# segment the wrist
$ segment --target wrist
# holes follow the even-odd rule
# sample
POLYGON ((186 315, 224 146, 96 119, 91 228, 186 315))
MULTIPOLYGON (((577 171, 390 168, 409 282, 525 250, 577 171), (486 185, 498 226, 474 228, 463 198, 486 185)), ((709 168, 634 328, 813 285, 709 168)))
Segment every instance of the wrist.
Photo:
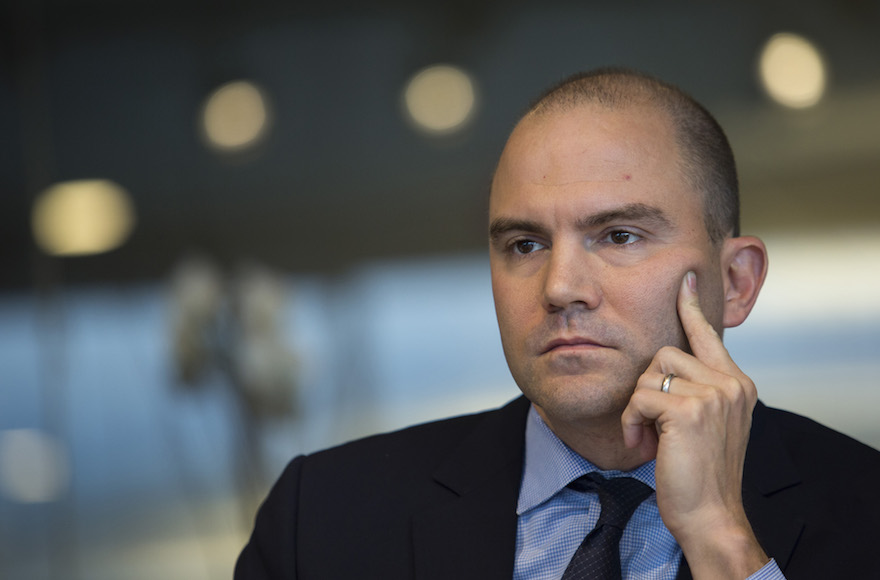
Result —
POLYGON ((721 579, 742 580, 755 573, 768 563, 770 559, 758 542, 749 524, 738 522, 725 525, 714 525, 679 541, 691 571, 694 580, 708 579, 717 580, 721 579))

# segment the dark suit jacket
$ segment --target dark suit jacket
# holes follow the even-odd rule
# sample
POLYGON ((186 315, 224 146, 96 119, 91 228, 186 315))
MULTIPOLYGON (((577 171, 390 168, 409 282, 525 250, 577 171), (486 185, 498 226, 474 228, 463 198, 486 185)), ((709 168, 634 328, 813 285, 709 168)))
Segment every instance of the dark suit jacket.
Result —
MULTIPOLYGON (((291 461, 259 510, 252 537, 240 556, 234 573, 237 580, 296 578, 301 580, 328 579, 510 580, 513 572, 517 502, 522 468, 527 401, 521 397, 499 410, 426 424, 390 434, 378 435, 291 461)), ((880 554, 874 554, 880 527, 880 501, 877 490, 880 473, 880 452, 804 418, 757 404, 745 466, 743 496, 751 524, 767 553, 776 559, 788 579, 880 578, 880 554)), ((690 578, 687 566, 683 565, 678 578, 690 578)))

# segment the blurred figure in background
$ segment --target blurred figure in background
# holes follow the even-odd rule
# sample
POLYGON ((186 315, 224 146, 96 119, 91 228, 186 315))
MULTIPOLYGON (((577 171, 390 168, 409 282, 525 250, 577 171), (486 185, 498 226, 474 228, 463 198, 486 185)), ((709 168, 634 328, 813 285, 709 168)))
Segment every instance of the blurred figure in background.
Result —
POLYGON ((276 419, 296 419, 298 407, 298 367, 296 358, 283 333, 284 303, 289 298, 288 290, 279 276, 265 267, 248 263, 239 268, 231 282, 227 281, 212 261, 204 257, 189 256, 179 264, 171 280, 172 312, 171 329, 174 360, 180 387, 194 391, 209 385, 211 373, 218 373, 227 379, 219 384, 231 385, 236 409, 237 428, 242 445, 236 454, 234 479, 238 487, 238 497, 242 498, 242 511, 249 516, 261 493, 266 462, 259 432, 270 421, 276 419))

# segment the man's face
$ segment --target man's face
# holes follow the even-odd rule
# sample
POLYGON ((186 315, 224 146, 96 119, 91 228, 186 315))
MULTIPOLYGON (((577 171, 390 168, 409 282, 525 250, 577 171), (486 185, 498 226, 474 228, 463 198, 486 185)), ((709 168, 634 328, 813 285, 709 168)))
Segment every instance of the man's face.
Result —
POLYGON ((611 111, 585 104, 575 110, 528 117, 516 128, 503 153, 493 183, 490 201, 490 256, 493 290, 504 352, 515 381, 548 422, 619 419, 640 375, 664 344, 688 349, 676 308, 676 298, 683 277, 690 269, 696 272, 703 311, 716 329, 721 329, 723 288, 718 250, 709 240, 703 220, 703 202, 683 177, 671 124, 665 115, 642 107, 611 111))

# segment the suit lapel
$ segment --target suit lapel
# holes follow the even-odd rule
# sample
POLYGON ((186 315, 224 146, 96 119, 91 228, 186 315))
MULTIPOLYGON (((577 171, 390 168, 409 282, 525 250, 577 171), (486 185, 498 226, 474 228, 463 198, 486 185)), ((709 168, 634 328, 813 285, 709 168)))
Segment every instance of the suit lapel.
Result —
POLYGON ((427 580, 512 578, 516 530, 516 507, 521 477, 524 443, 524 428, 529 402, 520 397, 498 412, 486 416, 474 431, 435 473, 435 482, 449 491, 448 499, 430 506, 415 516, 413 522, 413 536, 416 579, 427 580))
MULTIPOLYGON (((413 537, 416 579, 424 580, 512 578, 516 528, 516 505, 521 477, 524 443, 524 426, 529 403, 520 397, 496 413, 489 414, 460 447, 435 473, 436 483, 449 491, 449 499, 427 507, 413 518, 413 537)), ((785 501, 786 491, 800 485, 800 477, 772 422, 768 421, 768 410, 760 401, 755 410, 751 435, 746 457, 743 485, 743 498, 750 522, 764 550, 784 569, 804 529, 804 518, 785 501)), ((692 580, 687 564, 683 561, 676 580, 692 580)))
POLYGON ((746 458, 743 487, 743 499, 749 520, 758 539, 768 555, 775 558, 780 568, 784 570, 805 527, 805 518, 787 499, 787 494, 801 484, 801 478, 765 406, 759 401, 754 413, 752 431, 746 458))
MULTIPOLYGON (((804 528, 804 518, 785 501, 786 492, 801 484, 801 479, 773 423, 769 421, 768 412, 763 403, 758 402, 753 417, 753 423, 745 463, 743 482, 743 499, 747 515, 759 542, 769 556, 775 559, 780 568, 784 570, 795 548, 804 528)), ((691 573, 683 557, 676 580, 692 580, 691 573)))

